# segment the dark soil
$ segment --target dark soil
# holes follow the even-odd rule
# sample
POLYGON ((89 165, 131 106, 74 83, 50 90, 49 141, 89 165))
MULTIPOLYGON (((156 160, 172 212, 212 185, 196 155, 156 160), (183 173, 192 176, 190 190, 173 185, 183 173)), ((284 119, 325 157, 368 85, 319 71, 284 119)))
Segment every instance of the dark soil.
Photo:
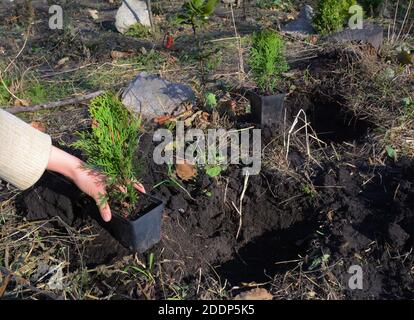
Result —
MULTIPOLYGON (((250 177, 243 204, 242 230, 236 240, 239 218, 231 203, 238 205, 244 179, 238 166, 232 166, 218 179, 199 174, 193 182, 187 183, 182 182, 189 194, 168 181, 166 166, 155 165, 152 160, 153 141, 151 131, 142 137, 138 158, 143 168, 141 179, 148 191, 160 198, 166 203, 162 227, 162 240, 149 252, 154 252, 162 272, 175 281, 189 285, 189 297, 196 297, 196 283, 201 273, 204 278, 218 276, 232 286, 242 286, 246 283, 272 283, 271 289, 282 285, 278 277, 299 265, 302 272, 314 272, 323 279, 325 270, 317 263, 323 256, 328 257, 329 275, 337 279, 342 294, 349 298, 375 298, 379 299, 414 298, 413 257, 410 253, 414 242, 414 164, 412 159, 402 158, 395 162, 391 159, 383 166, 373 165, 366 149, 371 143, 371 133, 375 126, 368 122, 357 118, 344 107, 343 101, 323 99, 315 91, 300 102, 318 135, 326 143, 335 145, 335 149, 325 147, 319 165, 313 165, 308 183, 313 185, 316 192, 307 192, 303 182, 280 173, 262 169, 260 175, 250 177), (360 265, 363 271, 363 290, 350 290, 348 283, 351 274, 347 272, 351 265, 360 265), (148 189, 162 181, 166 182, 152 190, 148 189)), ((120 245, 90 216, 98 216, 96 207, 71 184, 60 177, 46 173, 36 186, 23 194, 21 203, 27 213, 27 219, 51 219, 53 227, 64 228, 66 224, 78 229, 86 225, 92 225, 91 233, 100 235, 87 245, 81 259, 71 264, 73 270, 82 266, 93 267, 114 263, 130 253, 120 245)), ((131 297, 131 286, 120 284, 117 278, 110 278, 120 297, 131 297)), ((292 167, 301 168, 305 158, 293 146, 290 158, 292 167)), ((292 117, 296 114, 294 96, 290 96, 285 103, 292 117)), ((262 145, 266 145, 277 132, 264 128, 262 145)), ((80 258, 80 254, 74 246, 72 255, 80 258)), ((162 298, 162 291, 159 285, 156 297, 162 298)), ((133 296, 142 297, 135 288, 133 296)), ((64 138, 72 142, 72 136, 64 138)))
MULTIPOLYGON (((314 197, 304 193, 300 184, 277 173, 263 172, 257 176, 251 176, 243 205, 243 221, 240 236, 236 239, 239 217, 229 203, 238 203, 244 180, 240 168, 231 167, 220 180, 204 177, 186 186, 194 199, 173 185, 164 184, 152 192, 166 202, 162 231, 162 241, 150 251, 156 252, 157 260, 170 261, 162 265, 163 271, 178 281, 193 283, 201 270, 202 274, 210 274, 213 266, 219 276, 235 286, 248 282, 266 282, 292 268, 294 263, 274 264, 278 262, 295 260, 302 257, 305 271, 323 254, 329 254, 329 261, 342 261, 332 269, 348 298, 413 298, 412 256, 408 254, 413 244, 414 220, 414 172, 412 160, 402 159, 396 163, 390 162, 384 167, 371 167, 365 159, 349 156, 341 162, 327 162, 313 177, 313 183, 318 192, 314 197), (364 273, 364 290, 348 290, 349 267, 354 264, 361 265, 364 273), (212 196, 205 196, 200 190, 208 190, 212 196)), ((127 255, 128 251, 120 245, 87 214, 94 206, 89 205, 85 211, 85 198, 68 182, 46 174, 38 184, 23 195, 28 220, 61 217, 50 222, 57 227, 62 227, 63 222, 78 228, 86 224, 93 224, 93 232, 100 235, 89 244, 83 258, 83 263, 89 267, 112 263, 127 255)), ((149 134, 141 144, 141 155, 147 166, 143 176, 143 185, 150 186, 167 178, 165 168, 152 164, 152 145, 149 134)), ((345 157, 353 150, 343 150, 341 154, 345 157)))

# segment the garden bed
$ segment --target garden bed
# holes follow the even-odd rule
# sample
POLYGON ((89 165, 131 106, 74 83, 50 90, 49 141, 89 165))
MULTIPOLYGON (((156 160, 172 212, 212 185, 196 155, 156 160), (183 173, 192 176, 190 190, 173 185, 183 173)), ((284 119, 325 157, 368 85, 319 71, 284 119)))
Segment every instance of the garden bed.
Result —
MULTIPOLYGON (((267 289, 275 299, 414 299, 414 158, 412 116, 402 105, 402 98, 414 98, 409 90, 414 84, 412 66, 402 66, 396 61, 394 51, 384 46, 379 53, 365 45, 321 43, 310 37, 304 41, 284 34, 290 70, 283 74, 283 83, 286 93, 283 116, 275 127, 257 124, 246 110, 248 106, 245 88, 253 88, 247 63, 243 74, 239 74, 240 49, 246 61, 250 43, 244 37, 269 25, 273 29, 290 19, 291 6, 282 10, 249 8, 246 20, 241 8, 235 9, 236 26, 242 39, 239 49, 235 40, 230 10, 222 5, 206 27, 203 37, 208 45, 204 53, 207 57, 202 71, 190 29, 174 30, 162 14, 156 16, 163 30, 152 39, 139 39, 115 33, 112 21, 96 22, 86 10, 80 13, 69 4, 64 4, 68 19, 78 27, 54 33, 44 24, 36 24, 24 50, 18 55, 25 42, 22 25, 6 22, 0 26, 7 63, 16 56, 16 74, 11 74, 17 83, 15 95, 31 101, 45 102, 95 90, 117 89, 125 86, 142 70, 157 73, 165 79, 188 83, 196 92, 206 90, 217 99, 217 110, 208 110, 210 126, 240 129, 251 127, 262 128, 262 169, 259 175, 250 175, 242 203, 242 217, 237 211, 246 179, 240 166, 232 165, 215 177, 208 176, 202 169, 192 181, 172 181, 167 165, 155 165, 153 161, 153 128, 145 127, 137 157, 143 170, 140 178, 148 192, 163 200, 165 204, 162 220, 161 241, 143 254, 132 252, 116 241, 102 225, 96 205, 70 182, 49 172, 30 190, 19 193, 5 183, 0 184, 0 273, 7 269, 30 281, 33 288, 23 290, 12 282, 6 287, 5 298, 124 299, 232 299, 239 293, 258 287, 267 289), (349 267, 359 265, 363 272, 363 290, 352 290, 349 285, 349 267), (48 283, 56 266, 61 266, 63 287, 54 289, 48 283), (175 31, 173 51, 162 47, 163 31, 175 31), (113 51, 127 56, 113 58, 113 51)), ((81 153, 69 147, 76 139, 75 131, 90 130, 92 123, 85 104, 20 116, 28 122, 36 121, 44 126, 56 145, 80 157, 81 153)), ((84 2, 85 8, 97 8, 102 14, 118 5, 92 1, 84 2)), ((48 17, 46 7, 37 14, 39 19, 48 17)), ((205 96, 199 96, 198 111, 204 107, 205 96)), ((176 13, 182 3, 169 2, 176 13)), ((6 93, 8 104, 14 100, 6 93)))

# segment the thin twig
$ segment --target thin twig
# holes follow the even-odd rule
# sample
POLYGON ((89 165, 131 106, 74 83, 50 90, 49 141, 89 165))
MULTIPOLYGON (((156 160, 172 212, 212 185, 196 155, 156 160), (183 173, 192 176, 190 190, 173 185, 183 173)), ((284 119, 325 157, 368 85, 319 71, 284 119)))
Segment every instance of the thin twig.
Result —
POLYGON ((240 81, 241 79, 241 74, 245 73, 244 72, 244 65, 242 51, 241 43, 241 39, 238 33, 235 21, 234 14, 233 5, 231 2, 230 6, 233 25, 235 36, 238 40, 237 39, 238 47, 239 61, 239 65, 240 81))
POLYGON ((243 216, 242 211, 242 207, 243 201, 248 184, 249 176, 248 171, 245 176, 243 189, 240 197, 239 204, 239 209, 232 201, 232 204, 236 211, 238 212, 239 216, 239 226, 236 235, 236 239, 238 239, 242 226, 242 218, 243 216))
POLYGON ((73 104, 77 104, 84 101, 92 99, 104 93, 104 90, 98 91, 81 96, 49 103, 42 104, 24 107, 13 107, 9 108, 5 107, 0 107, 4 109, 8 112, 12 114, 27 112, 33 112, 35 111, 51 109, 64 106, 73 104))

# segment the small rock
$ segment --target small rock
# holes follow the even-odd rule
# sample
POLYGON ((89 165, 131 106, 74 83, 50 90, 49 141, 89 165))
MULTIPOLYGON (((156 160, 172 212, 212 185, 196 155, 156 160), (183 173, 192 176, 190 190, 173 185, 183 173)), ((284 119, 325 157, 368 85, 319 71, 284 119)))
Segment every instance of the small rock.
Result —
POLYGON ((121 6, 117 11, 115 24, 116 28, 120 33, 124 33, 128 31, 131 26, 137 23, 150 27, 151 25, 150 21, 149 12, 145 1, 133 0, 123 0, 121 6))
POLYGON ((404 231, 404 230, 399 224, 395 223, 394 223, 389 226, 389 227, 388 231, 390 240, 391 240, 391 245, 395 246, 396 247, 400 247, 404 246, 406 242, 410 237, 410 235, 404 231))
POLYGON ((222 3, 226 5, 234 5, 238 6, 240 1, 238 0, 221 0, 222 3))
POLYGON ((182 213, 187 211, 188 207, 188 203, 187 202, 181 194, 178 194, 178 195, 171 197, 170 201, 169 206, 172 210, 176 210, 182 213))
POLYGON ((87 10, 90 16, 93 20, 95 20, 99 19, 99 12, 97 10, 93 9, 89 9, 87 10))
POLYGON ((315 30, 314 29, 312 23, 313 18, 314 14, 313 9, 310 5, 305 5, 301 10, 297 18, 293 21, 285 25, 281 30, 290 33, 295 33, 307 35, 309 34, 313 34, 315 30))
POLYGON ((273 299, 273 295, 269 293, 266 289, 262 288, 256 288, 251 290, 244 292, 241 293, 234 298, 234 300, 271 300, 273 299))
POLYGON ((185 102, 195 102, 195 94, 189 86, 183 84, 170 82, 155 75, 145 72, 141 72, 130 84, 124 92, 122 96, 122 101, 125 106, 133 112, 141 114, 142 117, 150 120, 160 116, 171 114, 185 102))

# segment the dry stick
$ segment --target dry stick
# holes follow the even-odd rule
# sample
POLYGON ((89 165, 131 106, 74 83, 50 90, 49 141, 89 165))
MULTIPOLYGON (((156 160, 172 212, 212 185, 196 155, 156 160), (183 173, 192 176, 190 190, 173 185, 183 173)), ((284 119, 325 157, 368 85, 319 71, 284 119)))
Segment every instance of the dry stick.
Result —
POLYGON ((299 117, 302 112, 304 116, 305 126, 305 131, 307 150, 308 156, 310 157, 309 137, 307 128, 308 124, 307 123, 307 119, 306 114, 303 109, 300 109, 294 120, 294 121, 288 133, 286 151, 286 160, 288 160, 288 156, 290 147, 290 137, 292 133, 298 122, 299 117))
POLYGON ((413 20, 409 28, 408 29, 407 33, 403 36, 402 41, 405 41, 410 35, 411 31, 414 26, 414 20, 413 20))
POLYGON ((218 39, 214 39, 206 41, 206 43, 211 43, 224 41, 231 40, 239 39, 239 37, 237 36, 233 37, 227 37, 218 39))
POLYGON ((90 66, 94 64, 95 63, 88 63, 88 64, 80 66, 79 66, 75 68, 70 69, 57 72, 49 73, 45 74, 39 77, 42 78, 52 77, 54 76, 61 75, 63 74, 72 72, 77 71, 90 66))
POLYGON ((403 30, 405 26, 407 19, 409 13, 412 5, 412 0, 410 0, 406 13, 404 17, 404 19, 401 27, 396 39, 396 43, 400 37, 403 30))
POLYGON ((394 44, 395 29, 396 23, 398 12, 399 4, 399 0, 397 0, 397 2, 395 12, 393 24, 393 30, 392 34, 391 43, 394 44))
POLYGON ((153 16, 152 11, 151 0, 146 0, 147 7, 149 14, 149 18, 151 26, 151 29, 153 33, 155 30, 153 16))
POLYGON ((8 113, 14 114, 26 112, 33 112, 35 111, 51 109, 68 105, 72 104, 76 104, 84 101, 92 99, 98 96, 103 94, 104 92, 105 91, 101 90, 99 91, 98 91, 81 96, 63 100, 60 100, 55 102, 36 105, 25 107, 14 107, 10 108, 4 107, 0 107, 1 108, 5 109, 5 111, 10 112, 8 113))
POLYGON ((26 46, 28 39, 30 31, 30 27, 31 27, 30 25, 27 31, 25 36, 25 40, 23 45, 19 52, 18 53, 15 57, 9 64, 4 71, 5 72, 7 72, 10 67, 17 59, 21 54, 26 46))
POLYGON ((245 73, 244 72, 244 65, 242 52, 241 43, 241 39, 238 33, 237 28, 235 22, 233 6, 233 4, 230 4, 231 12, 232 19, 235 36, 238 40, 237 42, 238 44, 239 63, 239 79, 241 82, 241 74, 245 73))
POLYGON ((9 89, 4 81, 3 76, 2 78, 1 70, 0 72, 0 81, 3 86, 10 95, 17 100, 21 102, 23 102, 22 99, 21 99, 18 97, 10 90, 9 89))
POLYGON ((243 189, 240 197, 239 204, 239 209, 232 201, 232 204, 236 211, 238 212, 239 216, 239 225, 236 236, 236 239, 238 239, 241 230, 242 224, 242 204, 247 187, 249 178, 249 174, 250 173, 246 172, 243 189))

